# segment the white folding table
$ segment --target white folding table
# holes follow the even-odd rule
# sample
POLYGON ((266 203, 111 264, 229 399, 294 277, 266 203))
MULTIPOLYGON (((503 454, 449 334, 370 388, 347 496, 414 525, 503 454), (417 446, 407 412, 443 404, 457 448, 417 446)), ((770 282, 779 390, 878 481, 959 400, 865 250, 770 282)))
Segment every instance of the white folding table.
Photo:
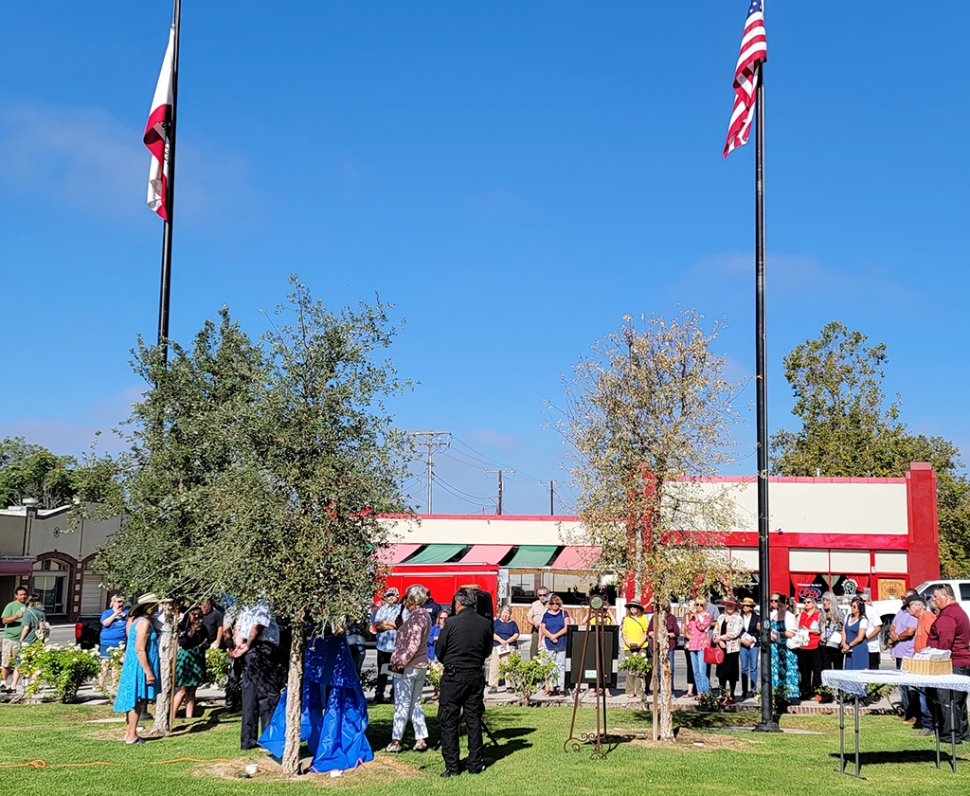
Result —
MULTIPOLYGON (((822 684, 836 692, 839 705, 840 729, 840 773, 862 779, 860 775, 859 744, 859 699, 867 696, 869 684, 890 684, 898 687, 907 686, 921 692, 931 688, 944 690, 970 692, 970 677, 962 675, 923 675, 897 670, 822 670, 822 684), (854 702, 855 774, 845 772, 844 728, 844 717, 845 699, 843 695, 851 696, 854 702)), ((951 769, 956 773, 956 740, 951 731, 951 769)), ((934 727, 936 746, 936 767, 940 769, 940 744, 939 731, 934 727)), ((950 713, 950 727, 954 729, 952 698, 948 706, 950 713)))

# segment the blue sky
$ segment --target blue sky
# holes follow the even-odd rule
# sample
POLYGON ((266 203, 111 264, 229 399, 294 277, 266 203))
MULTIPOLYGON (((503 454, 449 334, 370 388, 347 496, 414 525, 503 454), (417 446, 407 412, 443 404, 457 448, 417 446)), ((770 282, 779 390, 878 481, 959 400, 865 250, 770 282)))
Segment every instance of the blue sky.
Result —
MULTIPOLYGON (((549 479, 564 479, 561 440, 543 428, 543 400, 562 397, 559 374, 628 314, 659 314, 690 306, 730 324, 717 343, 738 378, 753 373, 753 145, 720 157, 732 102, 731 82, 747 5, 743 0, 696 0, 665 15, 662 4, 554 2, 183 2, 176 220, 171 335, 185 342, 225 304, 255 337, 295 271, 333 308, 381 294, 408 320, 392 353, 401 372, 422 385, 394 408, 404 428, 452 430, 456 441, 435 472, 464 499, 435 487, 436 511, 493 512, 497 465, 518 470, 506 483, 506 512, 547 513, 549 479)), ((888 344, 887 393, 902 393, 904 419, 914 431, 942 435, 970 448, 964 333, 967 296, 966 198, 970 5, 941 2, 922 20, 912 3, 867 1, 843 4, 767 3, 767 174, 769 427, 794 426, 780 360, 790 349, 835 319, 888 344)), ((72 3, 40 0, 8 7, 0 36, 0 224, 4 308, 0 316, 0 435, 21 434, 64 454, 84 451, 96 429, 111 429, 142 389, 127 362, 136 334, 156 335, 161 225, 144 203, 149 155, 140 142, 172 15, 169 1, 72 3)), ((738 433, 742 454, 753 450, 753 410, 738 433)), ((425 489, 416 479, 409 484, 420 510, 425 489)), ((563 483, 559 510, 569 511, 570 494, 563 483)), ((732 472, 754 473, 750 455, 732 472)))

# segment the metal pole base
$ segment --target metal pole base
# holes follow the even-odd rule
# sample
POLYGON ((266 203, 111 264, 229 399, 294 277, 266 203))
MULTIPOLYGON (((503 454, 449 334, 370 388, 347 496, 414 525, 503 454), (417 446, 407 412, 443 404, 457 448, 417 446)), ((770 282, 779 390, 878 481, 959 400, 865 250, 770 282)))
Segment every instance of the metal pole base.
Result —
POLYGON ((781 732, 781 729, 778 723, 774 721, 768 722, 762 721, 755 725, 752 732, 781 732))

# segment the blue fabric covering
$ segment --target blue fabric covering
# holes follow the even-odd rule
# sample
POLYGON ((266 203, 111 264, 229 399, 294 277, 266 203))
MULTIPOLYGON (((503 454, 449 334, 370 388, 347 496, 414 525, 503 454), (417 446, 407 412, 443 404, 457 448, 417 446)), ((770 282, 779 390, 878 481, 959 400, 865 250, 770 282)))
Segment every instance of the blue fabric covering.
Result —
MULTIPOLYGON (((306 650, 301 725, 301 739, 306 741, 313 756, 311 771, 322 773, 337 769, 346 770, 373 759, 373 754, 365 733, 368 722, 367 703, 344 635, 313 639, 306 650)), ((286 692, 284 688, 271 723, 259 739, 259 744, 278 760, 282 757, 285 741, 285 724, 286 692)))

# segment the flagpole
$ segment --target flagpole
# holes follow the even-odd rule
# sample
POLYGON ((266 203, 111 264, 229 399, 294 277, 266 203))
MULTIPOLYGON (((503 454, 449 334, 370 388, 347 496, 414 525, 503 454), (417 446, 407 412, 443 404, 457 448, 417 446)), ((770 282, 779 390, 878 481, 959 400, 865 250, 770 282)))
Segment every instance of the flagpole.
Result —
POLYGON ((767 399, 766 384, 765 264, 764 165, 764 61, 758 68, 756 95, 755 160, 755 186, 756 288, 755 317, 756 339, 756 420, 757 432, 759 573, 761 613, 760 691, 762 719, 755 730, 766 732, 780 731, 774 717, 771 669, 770 588, 769 536, 767 399))
POLYGON ((169 316, 171 281, 171 260, 174 212, 176 129, 180 27, 180 0, 174 0, 173 15, 174 38, 172 80, 172 102, 171 115, 168 123, 166 156, 168 160, 166 197, 167 203, 167 217, 164 223, 159 310, 158 345, 161 349, 163 364, 167 363, 169 328, 169 316))

